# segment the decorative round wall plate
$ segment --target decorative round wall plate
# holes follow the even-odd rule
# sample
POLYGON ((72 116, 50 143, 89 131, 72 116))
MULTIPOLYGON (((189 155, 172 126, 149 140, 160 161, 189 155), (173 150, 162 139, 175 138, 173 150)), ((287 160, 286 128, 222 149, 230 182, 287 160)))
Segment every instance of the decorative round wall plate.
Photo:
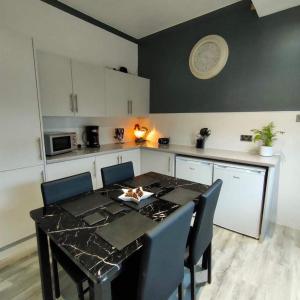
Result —
POLYGON ((228 45, 224 38, 218 35, 208 35, 197 42, 193 48, 190 54, 189 61, 189 66, 191 71, 194 76, 200 79, 209 79, 215 76, 220 73, 226 64, 229 54, 229 50, 228 45))

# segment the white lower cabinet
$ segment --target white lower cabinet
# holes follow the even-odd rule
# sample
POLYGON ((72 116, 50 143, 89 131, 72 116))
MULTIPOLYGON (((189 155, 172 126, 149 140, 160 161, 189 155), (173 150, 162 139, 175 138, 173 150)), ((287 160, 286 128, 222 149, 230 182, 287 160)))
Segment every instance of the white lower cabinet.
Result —
POLYGON ((0 248, 33 234, 35 231, 34 223, 29 214, 31 210, 41 207, 43 205, 40 187, 42 180, 42 175, 43 166, 35 166, 37 167, 32 167, 10 171, 0 172, 0 226, 1 230, 0 241, 0 248))
POLYGON ((174 171, 175 155, 172 153, 168 153, 152 150, 148 150, 142 149, 141 152, 141 174, 153 171, 154 172, 160 173, 165 175, 174 176, 174 171))
POLYGON ((140 153, 140 149, 137 149, 128 151, 121 152, 119 153, 120 157, 120 163, 121 163, 132 161, 133 163, 135 177, 141 174, 141 162, 140 153))
POLYGON ((100 155, 96 157, 97 182, 98 189, 99 188, 103 187, 102 180, 101 172, 101 168, 102 168, 122 163, 130 161, 134 162, 133 163, 134 171, 135 175, 140 175, 140 149, 134 149, 136 150, 131 150, 113 153, 112 154, 108 154, 100 155))
POLYGON ((78 159, 67 161, 56 163, 52 163, 47 165, 46 174, 46 180, 49 181, 58 179, 78 174, 85 172, 90 172, 92 177, 93 184, 93 188, 95 189, 97 188, 96 169, 96 161, 95 157, 89 157, 91 158, 86 158, 78 159))

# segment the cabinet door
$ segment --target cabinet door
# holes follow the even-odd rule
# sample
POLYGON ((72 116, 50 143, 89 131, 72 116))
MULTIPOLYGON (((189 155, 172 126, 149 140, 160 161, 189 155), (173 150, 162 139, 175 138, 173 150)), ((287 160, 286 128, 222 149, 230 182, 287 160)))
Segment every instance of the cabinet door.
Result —
POLYGON ((105 93, 107 113, 108 116, 122 116, 130 114, 129 99, 129 94, 128 75, 124 73, 108 69, 105 69, 105 93))
POLYGON ((141 174, 140 165, 140 149, 134 149, 136 150, 124 151, 119 153, 120 159, 120 163, 121 163, 132 161, 133 163, 135 177, 141 174))
POLYGON ((176 160, 176 177, 179 178, 208 185, 212 185, 213 169, 213 163, 209 161, 197 159, 193 159, 182 157, 177 157, 176 160))
POLYGON ((146 150, 142 149, 141 152, 141 173, 143 174, 151 171, 171 176, 174 176, 174 165, 175 155, 171 153, 166 153, 158 151, 152 150, 146 150))
POLYGON ((36 166, 38 167, 33 167, 10 171, 0 172, 0 226, 1 230, 0 241, 0 248, 33 234, 35 231, 34 221, 30 217, 29 212, 32 210, 43 206, 42 197, 40 189, 40 185, 42 181, 42 166, 36 166))
POLYGON ((37 51, 37 61, 40 93, 42 110, 43 116, 74 116, 74 104, 72 100, 72 88, 71 65, 70 59, 57 55, 39 51, 37 51))
POLYGON ((106 154, 97 156, 96 159, 97 185, 98 188, 102 188, 103 186, 101 172, 101 168, 102 168, 118 164, 120 162, 119 153, 114 153, 110 154, 106 154))
POLYGON ((150 92, 150 80, 145 78, 140 77, 131 75, 128 75, 129 89, 129 98, 131 102, 130 105, 133 106, 129 108, 132 110, 132 114, 136 116, 141 116, 149 114, 150 106, 149 102, 150 92))
POLYGON ((95 159, 96 158, 92 157, 90 158, 86 158, 67 161, 62 162, 58 163, 48 164, 46 168, 46 177, 47 181, 55 180, 58 179, 78 174, 85 172, 90 172, 92 177, 93 185, 94 189, 98 188, 97 187, 96 176, 96 170, 95 159))
POLYGON ((248 167, 239 168, 239 167, 222 164, 214 164, 214 181, 220 178, 223 182, 214 218, 214 223, 225 228, 250 236, 257 238, 259 237, 260 229, 261 215, 263 200, 264 183, 265 177, 265 171, 255 168, 255 169, 248 167))
POLYGON ((92 117, 105 116, 105 103, 104 80, 104 69, 96 65, 93 65, 72 60, 72 70, 73 88, 73 92, 75 95, 75 111, 76 116, 88 117, 92 117))
POLYGON ((32 41, 31 39, 18 34, 12 31, 0 29, 0 134, 1 138, 0 155, 0 171, 39 165, 42 164, 40 143, 39 143, 41 136, 40 123, 35 74, 32 41))

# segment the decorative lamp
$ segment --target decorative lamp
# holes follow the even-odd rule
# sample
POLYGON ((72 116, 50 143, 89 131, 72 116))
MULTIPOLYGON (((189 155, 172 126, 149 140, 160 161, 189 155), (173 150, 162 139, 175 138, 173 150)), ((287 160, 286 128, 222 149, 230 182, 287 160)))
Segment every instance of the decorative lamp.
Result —
POLYGON ((135 142, 140 143, 144 142, 145 141, 145 137, 148 131, 149 130, 145 127, 140 127, 139 123, 138 125, 137 123, 134 128, 134 132, 135 138, 136 136, 135 142))

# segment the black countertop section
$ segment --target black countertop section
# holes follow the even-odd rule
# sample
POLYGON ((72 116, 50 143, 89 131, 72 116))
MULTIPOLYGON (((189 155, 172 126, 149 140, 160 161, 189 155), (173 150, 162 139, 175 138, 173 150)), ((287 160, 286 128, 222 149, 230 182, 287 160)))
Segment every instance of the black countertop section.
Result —
MULTIPOLYGON (((106 215, 106 219, 91 227, 83 221, 84 215, 76 218, 62 208, 58 205, 52 205, 45 208, 41 208, 31 211, 30 215, 39 227, 76 263, 91 280, 98 282, 114 276, 121 268, 122 262, 140 248, 142 248, 141 237, 120 251, 115 248, 98 236, 95 232, 98 228, 105 226, 114 220, 133 210, 125 205, 127 209, 115 215, 108 214, 104 207, 96 209, 93 212, 98 211, 106 215)), ((152 172, 146 174, 160 181, 159 186, 153 187, 151 191, 155 192, 159 189, 173 188, 179 186, 199 192, 199 195, 207 190, 208 186, 152 172)), ((142 208, 139 212, 157 222, 161 222, 170 214, 177 209, 179 205, 166 201, 158 199, 158 200, 142 208)), ((106 196, 110 198, 120 191, 121 186, 115 186, 109 189, 101 189, 95 192, 106 196)), ((89 211, 86 215, 91 214, 89 211)))

